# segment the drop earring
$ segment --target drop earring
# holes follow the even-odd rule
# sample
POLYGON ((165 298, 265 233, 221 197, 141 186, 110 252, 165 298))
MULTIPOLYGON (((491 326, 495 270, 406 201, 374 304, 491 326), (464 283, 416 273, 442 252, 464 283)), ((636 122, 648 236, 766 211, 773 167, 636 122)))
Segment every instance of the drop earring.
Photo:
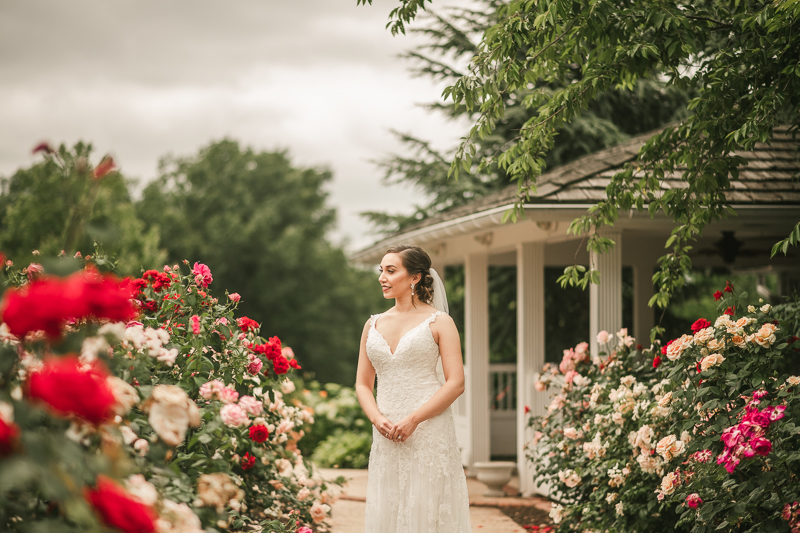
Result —
POLYGON ((413 298, 415 294, 414 289, 415 285, 412 281, 411 287, 412 293, 412 298, 413 298))

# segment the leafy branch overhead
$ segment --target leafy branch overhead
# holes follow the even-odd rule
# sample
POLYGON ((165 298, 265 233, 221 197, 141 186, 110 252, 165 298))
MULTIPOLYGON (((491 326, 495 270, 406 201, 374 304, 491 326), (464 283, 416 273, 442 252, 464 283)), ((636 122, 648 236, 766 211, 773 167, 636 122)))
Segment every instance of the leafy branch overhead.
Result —
MULTIPOLYGON (((536 189, 536 179, 553 161, 549 159, 564 133, 591 113, 598 117, 598 105, 612 94, 634 94, 646 87, 658 86, 663 96, 678 93, 688 98, 684 117, 679 111, 651 126, 656 127, 677 119, 644 145, 637 159, 613 177, 604 199, 571 225, 572 233, 588 233, 587 247, 596 252, 606 247, 595 230, 615 223, 621 211, 635 209, 668 216, 675 226, 654 279, 660 290, 650 303, 665 306, 690 265, 690 244, 708 224, 734 214, 726 195, 746 161, 739 155, 773 139, 776 126, 794 136, 800 123, 800 31, 800 1, 792 0, 773 2, 701 2, 636 0, 622 4, 605 0, 581 4, 564 0, 512 0, 506 3, 485 1, 487 23, 469 67, 463 75, 453 75, 443 97, 456 103, 452 114, 466 113, 474 123, 453 156, 448 175, 457 177, 467 168, 471 176, 487 172, 519 184, 519 207, 536 189), (666 178, 679 179, 684 186, 666 190, 661 185, 666 178), (511 112, 524 119, 509 127, 511 112), (490 143, 502 131, 503 143, 490 143)), ((390 15, 393 32, 414 18, 422 3, 405 1, 390 15)), ((584 285, 596 277, 595 271, 569 267, 561 282, 584 285)), ((784 252, 799 239, 794 232, 772 252, 784 252)), ((430 65, 421 72, 432 75, 446 72, 430 65)))

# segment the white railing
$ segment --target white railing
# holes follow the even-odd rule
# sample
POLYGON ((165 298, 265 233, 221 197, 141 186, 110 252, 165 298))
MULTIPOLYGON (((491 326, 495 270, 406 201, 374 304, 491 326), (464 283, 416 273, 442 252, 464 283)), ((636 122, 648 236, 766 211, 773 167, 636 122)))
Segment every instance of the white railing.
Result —
POLYGON ((516 374, 516 364, 511 363, 489 365, 490 419, 491 432, 490 443, 490 452, 492 456, 511 456, 516 455, 516 435, 517 431, 516 408, 517 389, 516 374))
POLYGON ((489 364, 490 393, 490 408, 492 412, 499 411, 516 411, 516 396, 517 392, 516 373, 516 364, 512 363, 505 363, 501 364, 489 364))

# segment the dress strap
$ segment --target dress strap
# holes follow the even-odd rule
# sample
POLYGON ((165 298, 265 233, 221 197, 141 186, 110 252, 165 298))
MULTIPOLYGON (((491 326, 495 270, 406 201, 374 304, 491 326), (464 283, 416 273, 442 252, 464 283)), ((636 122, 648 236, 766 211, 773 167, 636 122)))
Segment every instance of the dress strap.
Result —
POLYGON ((370 326, 373 327, 375 326, 375 323, 377 319, 382 313, 378 313, 380 314, 375 314, 371 315, 370 320, 370 326))
POLYGON ((436 320, 437 317, 443 314, 445 314, 441 311, 436 310, 438 311, 432 313, 431 315, 426 321, 428 325, 436 320))

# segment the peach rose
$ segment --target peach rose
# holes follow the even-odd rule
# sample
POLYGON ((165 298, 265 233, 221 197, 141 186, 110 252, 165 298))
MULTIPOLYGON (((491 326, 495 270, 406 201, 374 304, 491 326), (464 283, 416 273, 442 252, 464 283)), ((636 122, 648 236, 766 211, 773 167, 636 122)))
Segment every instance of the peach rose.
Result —
POLYGON ((327 514, 330 510, 330 506, 326 504, 322 504, 316 501, 309 510, 310 515, 315 523, 320 523, 325 519, 327 514))
POLYGON ((704 357, 701 361, 701 370, 704 371, 708 370, 708 369, 718 365, 725 361, 725 359, 721 354, 715 353, 704 357))

